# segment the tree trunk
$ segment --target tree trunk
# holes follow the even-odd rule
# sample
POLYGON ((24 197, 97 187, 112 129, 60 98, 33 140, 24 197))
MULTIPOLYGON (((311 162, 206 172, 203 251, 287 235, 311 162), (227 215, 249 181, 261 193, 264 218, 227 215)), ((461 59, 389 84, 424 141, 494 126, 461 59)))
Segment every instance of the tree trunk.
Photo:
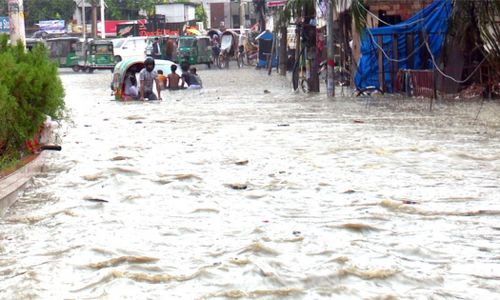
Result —
POLYGON ((92 3, 92 11, 91 9, 92 15, 92 36, 94 39, 97 38, 97 7, 95 1, 96 0, 93 0, 92 3))
POLYGON ((260 30, 262 32, 266 30, 266 26, 265 13, 265 7, 266 3, 265 0, 261 0, 261 1, 258 12, 259 16, 259 20, 260 30))
MULTIPOLYGON (((304 28, 308 37, 307 46, 307 58, 309 61, 310 68, 309 73, 310 75, 308 80, 309 92, 319 92, 320 90, 319 82, 318 65, 317 58, 316 35, 316 26, 308 25, 304 28)), ((305 23, 310 24, 311 19, 315 19, 316 11, 315 7, 309 11, 305 11, 305 15, 310 17, 305 18, 305 23)))
POLYGON ((273 36, 271 52, 270 56, 268 58, 268 75, 271 75, 273 62, 273 58, 276 56, 274 54, 276 50, 276 37, 274 33, 273 36))
POLYGON ((287 75, 286 74, 287 66, 287 27, 283 25, 280 29, 280 43, 279 64, 279 74, 283 76, 287 75))

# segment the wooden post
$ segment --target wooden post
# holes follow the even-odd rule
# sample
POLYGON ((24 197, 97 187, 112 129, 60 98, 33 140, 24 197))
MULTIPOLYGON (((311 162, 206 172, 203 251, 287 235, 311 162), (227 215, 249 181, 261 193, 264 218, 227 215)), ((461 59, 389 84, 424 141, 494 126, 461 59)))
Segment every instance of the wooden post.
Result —
POLYGON ((279 65, 279 74, 283 76, 286 76, 287 64, 287 52, 288 54, 287 47, 287 28, 286 26, 282 26, 281 28, 280 26, 280 34, 279 65))
POLYGON ((406 35, 406 40, 407 44, 406 49, 407 52, 406 56, 408 57, 407 62, 407 69, 413 69, 414 67, 414 55, 410 55, 414 50, 414 35, 411 33, 410 33, 406 35))
POLYGON ((391 74, 392 72, 392 78, 393 92, 395 92, 395 89, 397 81, 397 75, 399 68, 399 64, 397 60, 399 59, 398 48, 398 36, 399 35, 395 34, 393 36, 393 53, 392 57, 394 60, 392 63, 393 68, 391 74))
MULTIPOLYGON (((381 50, 382 49, 378 49, 378 55, 379 75, 379 85, 380 89, 382 92, 386 92, 385 85, 385 79, 384 60, 384 55, 381 50)), ((380 35, 378 37, 378 42, 379 46, 383 49, 383 37, 384 36, 380 35)))
POLYGON ((272 71, 273 55, 275 51, 276 45, 276 38, 274 34, 273 35, 272 46, 270 55, 268 59, 268 75, 271 75, 272 71))

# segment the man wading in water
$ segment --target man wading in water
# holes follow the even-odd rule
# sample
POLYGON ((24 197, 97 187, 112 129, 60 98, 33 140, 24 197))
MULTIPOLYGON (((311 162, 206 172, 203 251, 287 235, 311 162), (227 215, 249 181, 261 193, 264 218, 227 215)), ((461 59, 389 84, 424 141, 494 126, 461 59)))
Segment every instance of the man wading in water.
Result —
POLYGON ((159 81, 157 72, 154 70, 155 62, 153 58, 149 57, 144 61, 145 68, 142 69, 139 74, 140 84, 140 100, 144 101, 146 97, 150 100, 162 100, 161 95, 161 86, 159 81), (156 83, 156 87, 158 95, 158 98, 153 91, 153 85, 154 81, 156 83))

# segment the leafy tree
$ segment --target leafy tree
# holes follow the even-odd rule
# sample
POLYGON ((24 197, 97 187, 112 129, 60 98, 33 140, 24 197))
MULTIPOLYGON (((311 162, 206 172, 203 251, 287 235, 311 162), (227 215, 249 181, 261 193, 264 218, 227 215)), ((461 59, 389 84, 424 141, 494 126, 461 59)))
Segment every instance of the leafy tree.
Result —
POLYGON ((8 13, 8 8, 7 1, 0 1, 0 15, 2 16, 6 16, 8 13))
POLYGON ((265 15, 266 11, 266 1, 264 0, 253 0, 254 9, 255 11, 258 15, 258 21, 260 29, 260 31, 265 31, 266 29, 265 15))
POLYGON ((71 0, 24 0, 24 4, 25 22, 27 26, 32 26, 37 23, 41 20, 60 19, 68 21, 71 20, 76 7, 76 3, 71 0))
POLYGON ((195 17, 197 22, 203 22, 204 27, 207 27, 207 22, 208 18, 205 10, 204 9, 203 5, 199 4, 195 6, 195 17))
POLYGON ((139 12, 141 9, 146 11, 150 15, 154 15, 154 8, 156 4, 161 1, 149 0, 106 0, 107 8, 107 14, 108 18, 113 19, 135 19, 139 18, 139 12))
POLYGON ((35 47, 32 52, 26 52, 22 44, 14 46, 8 44, 8 35, 0 35, 0 65, 9 72, 0 72, 0 125, 0 167, 7 162, 20 158, 24 142, 33 138, 48 114, 54 119, 59 119, 63 117, 64 99, 64 90, 58 75, 57 67, 49 61, 46 49, 42 46, 35 47))

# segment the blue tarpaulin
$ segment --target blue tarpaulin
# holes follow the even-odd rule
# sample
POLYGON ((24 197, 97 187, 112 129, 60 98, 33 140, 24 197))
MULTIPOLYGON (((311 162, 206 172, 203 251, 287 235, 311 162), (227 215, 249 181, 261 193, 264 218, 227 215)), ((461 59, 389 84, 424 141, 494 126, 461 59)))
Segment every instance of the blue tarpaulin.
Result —
MULTIPOLYGON (((268 63, 268 57, 267 55, 271 54, 272 48, 273 38, 273 34, 269 31, 265 30, 267 31, 264 31, 256 37, 257 42, 258 40, 258 45, 259 51, 258 55, 259 61, 258 59, 257 67, 266 67, 268 63)), ((275 52, 272 59, 272 67, 276 67, 278 62, 278 60, 277 55, 278 51, 275 51, 275 52)))
POLYGON ((391 69, 397 62, 397 69, 432 69, 433 65, 431 60, 422 61, 422 52, 428 52, 425 40, 421 36, 425 36, 434 57, 439 57, 448 27, 448 20, 452 10, 452 0, 435 0, 434 2, 422 10, 418 12, 411 18, 403 22, 397 24, 384 27, 366 29, 362 32, 361 43, 361 55, 354 81, 357 89, 373 86, 380 88, 378 54, 381 47, 384 51, 383 60, 386 91, 393 91, 391 79, 391 69), (409 49, 407 46, 409 39, 413 39, 413 49, 409 49), (397 38, 397 56, 394 50, 394 38, 397 38), (381 45, 379 39, 382 35, 383 42, 381 45))

